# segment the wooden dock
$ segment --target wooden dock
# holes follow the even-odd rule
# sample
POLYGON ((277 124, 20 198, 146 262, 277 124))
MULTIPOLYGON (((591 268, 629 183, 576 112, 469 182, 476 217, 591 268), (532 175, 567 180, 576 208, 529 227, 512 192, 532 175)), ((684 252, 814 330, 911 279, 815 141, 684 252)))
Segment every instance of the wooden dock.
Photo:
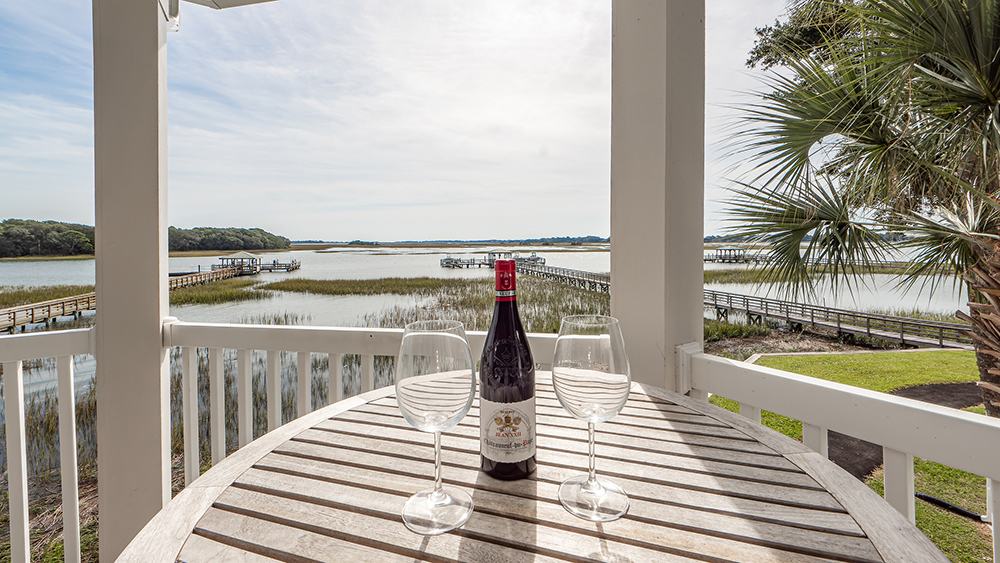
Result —
POLYGON ((301 268, 301 261, 295 260, 285 263, 274 260, 273 262, 267 263, 258 260, 258 261, 239 263, 238 261, 234 266, 232 262, 219 265, 212 265, 212 271, 221 271, 234 270, 236 276, 255 275, 265 271, 270 272, 281 271, 290 272, 301 268))
POLYGON ((610 275, 556 267, 518 263, 517 272, 531 275, 545 279, 551 279, 584 289, 606 293, 610 293, 610 275))
POLYGON ((268 271, 266 272, 283 271, 288 272, 300 269, 302 264, 299 260, 291 260, 290 262, 284 263, 274 260, 273 262, 269 263, 262 262, 259 267, 259 272, 268 271))
POLYGON ((96 293, 89 293, 75 296, 4 309, 0 309, 0 331, 8 331, 12 333, 19 326, 46 322, 57 317, 77 317, 84 311, 96 310, 96 293))
MULTIPOLYGON (((772 319, 786 322, 790 326, 800 329, 805 326, 835 330, 839 333, 864 336, 919 347, 974 349, 971 338, 964 333, 970 329, 967 325, 868 313, 716 291, 705 289, 704 294, 704 305, 715 309, 717 318, 727 320, 730 310, 746 314, 750 323, 763 323, 764 319, 772 319)), ((610 275, 555 267, 518 264, 517 272, 562 282, 584 289, 609 293, 611 284, 610 275)))
POLYGON ((479 268, 484 267, 493 268, 494 264, 497 259, 510 259, 514 260, 516 264, 520 265, 524 264, 538 266, 544 266, 545 262, 545 258, 540 257, 533 251, 530 256, 524 257, 520 256, 516 253, 505 251, 492 251, 484 258, 456 258, 448 256, 440 260, 441 267, 457 269, 474 267, 479 268))
MULTIPOLYGON (((19 327, 51 321, 60 317, 78 317, 83 311, 93 311, 97 309, 96 293, 90 293, 4 309, 0 309, 0 331, 7 331, 12 333, 19 327)), ((240 275, 240 271, 237 267, 193 273, 169 278, 168 285, 170 290, 222 280, 240 275)))
POLYGON ((858 335, 919 347, 974 349, 971 338, 964 333, 971 328, 966 325, 867 313, 724 292, 705 289, 704 294, 704 304, 715 308, 718 319, 728 319, 729 311, 736 311, 746 314, 751 323, 762 323, 765 318, 783 321, 796 328, 807 326, 835 330, 839 333, 858 335))

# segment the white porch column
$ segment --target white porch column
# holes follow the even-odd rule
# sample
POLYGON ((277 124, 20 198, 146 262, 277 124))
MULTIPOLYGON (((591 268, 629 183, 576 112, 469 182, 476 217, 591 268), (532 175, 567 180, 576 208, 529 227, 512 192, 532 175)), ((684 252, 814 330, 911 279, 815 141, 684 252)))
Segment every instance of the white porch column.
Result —
POLYGON ((161 339, 162 319, 168 314, 167 266, 166 136, 166 21, 157 0, 93 0, 94 54, 96 254, 96 290, 98 306, 96 334, 100 511, 100 559, 113 562, 130 540, 169 499, 169 387, 168 358, 161 339))
POLYGON ((611 173, 611 313, 620 319, 628 348, 633 380, 676 390, 674 347, 703 340, 702 304, 703 270, 705 47, 705 0, 613 0, 611 173))

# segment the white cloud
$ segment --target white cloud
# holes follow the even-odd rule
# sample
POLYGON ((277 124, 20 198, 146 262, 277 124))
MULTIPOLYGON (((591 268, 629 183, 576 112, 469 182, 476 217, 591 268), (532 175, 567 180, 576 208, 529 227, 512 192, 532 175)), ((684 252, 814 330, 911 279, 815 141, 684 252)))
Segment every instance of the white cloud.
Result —
MULTIPOLYGON (((170 221, 177 226, 259 226, 293 238, 356 239, 511 238, 609 233, 611 2, 606 0, 405 0, 370 2, 351 0, 286 0, 221 11, 183 3, 180 32, 168 36, 170 221)), ((0 55, 17 51, 32 60, 0 57, 0 216, 92 222, 93 185, 90 14, 71 0, 39 0, 34 3, 0 7, 0 55), (46 203, 54 197, 75 201, 73 216, 54 217, 46 203)), ((711 144, 732 92, 754 88, 743 62, 753 42, 753 27, 770 23, 783 10, 783 0, 708 0, 708 131, 711 144)), ((708 199, 718 198, 717 145, 709 144, 706 180, 708 199)), ((716 208, 709 202, 707 221, 712 229, 716 208)))

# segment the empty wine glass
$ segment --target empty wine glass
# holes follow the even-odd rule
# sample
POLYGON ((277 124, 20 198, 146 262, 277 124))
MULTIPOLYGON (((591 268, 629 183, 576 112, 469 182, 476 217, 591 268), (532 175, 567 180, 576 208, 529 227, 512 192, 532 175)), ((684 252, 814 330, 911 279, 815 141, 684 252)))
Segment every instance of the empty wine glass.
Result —
POLYGON ((555 347, 552 372, 554 389, 561 404, 573 417, 588 421, 589 445, 589 474, 569 478, 561 484, 558 493, 559 500, 570 513, 588 520, 601 522, 615 520, 628 512, 629 500, 622 488, 608 480, 596 478, 595 461, 595 424, 612 418, 625 406, 631 385, 628 359, 618 321, 612 317, 595 315, 564 316, 555 347))
POLYGON ((457 321, 434 320, 411 323, 406 326, 396 364, 396 393, 398 405, 405 419, 413 426, 422 431, 434 433, 435 455, 434 488, 416 493, 405 503, 402 513, 404 523, 412 531, 427 535, 437 535, 459 527, 467 521, 473 510, 473 502, 470 494, 458 489, 443 490, 441 476, 441 432, 455 425, 469 412, 476 390, 475 366, 462 323, 457 321))

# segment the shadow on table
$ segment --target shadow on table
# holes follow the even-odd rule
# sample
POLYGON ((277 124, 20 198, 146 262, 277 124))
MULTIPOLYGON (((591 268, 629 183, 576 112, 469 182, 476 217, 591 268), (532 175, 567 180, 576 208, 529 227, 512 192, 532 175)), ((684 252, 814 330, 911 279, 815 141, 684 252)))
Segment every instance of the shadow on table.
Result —
POLYGON ((504 481, 493 478, 480 471, 477 476, 474 488, 470 491, 475 505, 474 514, 462 529, 465 533, 460 543, 459 556, 461 561, 477 561, 498 560, 504 546, 514 546, 518 549, 530 552, 544 553, 544 549, 538 547, 537 481, 533 478, 514 481, 504 481))

